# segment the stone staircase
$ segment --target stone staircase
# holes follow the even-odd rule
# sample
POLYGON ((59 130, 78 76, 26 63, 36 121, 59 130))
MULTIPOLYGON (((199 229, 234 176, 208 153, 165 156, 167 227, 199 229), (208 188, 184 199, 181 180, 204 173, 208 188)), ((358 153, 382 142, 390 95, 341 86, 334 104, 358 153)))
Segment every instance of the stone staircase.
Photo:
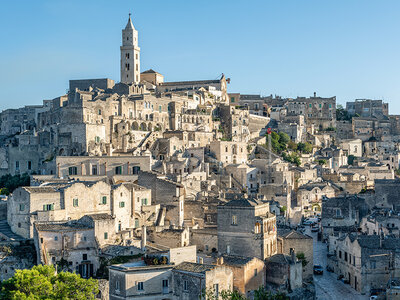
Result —
POLYGON ((7 222, 7 220, 0 220, 0 235, 10 240, 21 241, 19 240, 24 240, 24 238, 12 232, 10 227, 7 222))

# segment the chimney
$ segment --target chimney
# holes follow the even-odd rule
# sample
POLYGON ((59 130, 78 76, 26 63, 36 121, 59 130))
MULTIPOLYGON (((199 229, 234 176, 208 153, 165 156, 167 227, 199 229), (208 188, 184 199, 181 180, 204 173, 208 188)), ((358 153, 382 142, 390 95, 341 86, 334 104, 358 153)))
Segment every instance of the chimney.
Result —
POLYGON ((141 250, 144 251, 145 251, 145 249, 147 241, 147 228, 144 224, 142 227, 142 233, 141 246, 141 250))
POLYGON ((294 248, 290 248, 290 252, 291 260, 294 262, 298 261, 297 260, 295 253, 294 248))

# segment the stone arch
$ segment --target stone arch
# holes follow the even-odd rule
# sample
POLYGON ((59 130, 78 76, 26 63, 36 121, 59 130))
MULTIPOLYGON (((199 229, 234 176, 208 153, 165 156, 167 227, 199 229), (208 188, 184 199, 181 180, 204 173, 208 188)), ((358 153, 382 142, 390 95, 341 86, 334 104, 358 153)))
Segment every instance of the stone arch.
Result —
POLYGON ((147 131, 152 131, 152 123, 148 123, 147 129, 149 130, 147 131))
POLYGON ((140 130, 146 131, 147 130, 146 123, 141 123, 140 126, 140 130))
POLYGON ((132 130, 138 130, 139 128, 138 124, 136 121, 132 123, 132 128, 131 126, 132 130))

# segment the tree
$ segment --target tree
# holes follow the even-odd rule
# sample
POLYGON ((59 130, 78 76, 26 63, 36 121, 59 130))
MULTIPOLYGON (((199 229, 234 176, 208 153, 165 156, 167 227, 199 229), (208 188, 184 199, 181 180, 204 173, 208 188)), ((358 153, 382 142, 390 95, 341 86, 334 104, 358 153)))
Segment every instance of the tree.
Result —
POLYGON ((296 254, 297 259, 299 259, 302 263, 303 269, 308 263, 308 262, 305 257, 305 254, 302 252, 300 252, 296 254))
POLYGON ((294 142, 293 141, 289 141, 287 147, 289 149, 293 151, 296 151, 298 149, 298 145, 294 142))
POLYGON ((11 193, 17 188, 21 186, 29 186, 30 184, 30 176, 26 173, 22 175, 16 175, 12 176, 11 174, 4 175, 0 177, 0 187, 2 190, 2 194, 11 193), (6 188, 5 189, 5 190, 2 189, 6 188))
POLYGON ((247 298, 234 289, 234 291, 224 290, 220 291, 218 296, 217 298, 216 292, 214 288, 209 288, 207 289, 202 291, 202 295, 201 295, 200 299, 211 300, 216 300, 220 299, 225 300, 247 300, 247 298))
POLYGON ((263 287, 258 288, 260 289, 254 291, 254 300, 285 300, 290 299, 284 293, 280 292, 276 293, 278 294, 273 294, 273 293, 267 290, 263 287))
POLYGON ((338 104, 336 110, 336 119, 339 120, 346 121, 350 121, 352 118, 352 116, 344 109, 342 105, 338 104))
POLYGON ((279 135, 279 142, 280 144, 284 144, 287 145, 290 140, 290 139, 289 135, 283 132, 280 132, 279 135))
POLYGON ((327 161, 323 159, 319 159, 321 160, 318 160, 318 164, 321 165, 321 166, 326 164, 327 162, 327 161))
POLYGON ((48 266, 38 265, 29 270, 17 270, 13 277, 1 283, 0 299, 21 300, 37 300, 41 299, 48 300, 62 300, 67 299, 84 300, 95 299, 95 297, 98 293, 98 284, 97 280, 91 279, 84 279, 75 273, 63 272, 56 273, 53 266, 48 266))

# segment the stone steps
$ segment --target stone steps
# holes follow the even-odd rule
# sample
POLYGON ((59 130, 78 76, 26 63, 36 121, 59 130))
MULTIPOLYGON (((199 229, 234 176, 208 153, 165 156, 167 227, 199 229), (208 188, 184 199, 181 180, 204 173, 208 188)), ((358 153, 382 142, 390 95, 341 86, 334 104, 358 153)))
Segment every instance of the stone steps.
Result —
POLYGON ((5 236, 11 240, 24 240, 24 238, 12 232, 10 226, 8 225, 7 220, 1 220, 0 223, 0 233, 5 236))

